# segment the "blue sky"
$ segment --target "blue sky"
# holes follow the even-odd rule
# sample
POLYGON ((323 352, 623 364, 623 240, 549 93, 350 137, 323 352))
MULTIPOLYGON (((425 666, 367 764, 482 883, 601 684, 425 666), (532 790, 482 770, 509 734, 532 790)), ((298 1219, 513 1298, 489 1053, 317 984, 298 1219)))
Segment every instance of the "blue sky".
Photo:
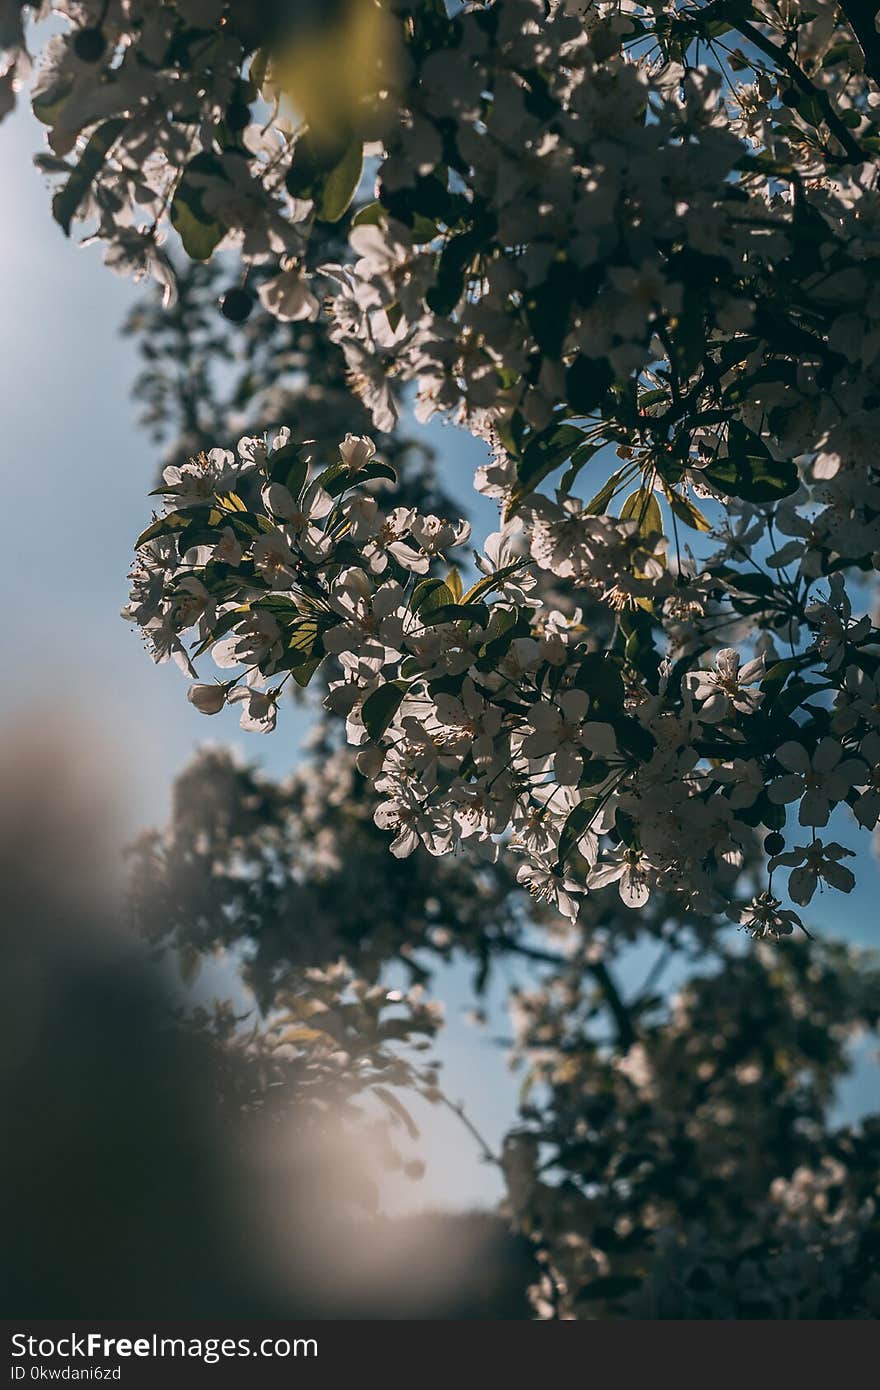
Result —
MULTIPOLYGON (((3 365, 3 442, 0 457, 6 525, 0 556, 6 665, 0 700, 7 731, 38 709, 44 718, 79 722, 126 793, 117 828, 119 849, 140 829, 165 820, 173 777, 201 741, 223 738, 275 773, 285 772, 295 757, 305 722, 288 715, 273 738, 242 736, 232 713, 207 722, 185 702, 185 684, 175 666, 152 667, 133 631, 118 617, 126 595, 131 543, 149 516, 147 492, 155 477, 156 451, 137 428, 129 391, 137 366, 133 344, 119 335, 119 325, 139 290, 103 267, 99 247, 81 249, 51 221, 48 191, 30 159, 42 142, 42 131, 25 106, 0 126, 0 162, 5 196, 0 231, 0 349, 3 365)), ((502 1050, 483 1040, 463 1019, 469 973, 452 967, 437 978, 437 994, 448 1001, 449 1022, 443 1044, 445 1087, 452 1100, 461 1100, 491 1142, 497 1142, 515 1108, 518 1080, 507 1071, 502 1050)), ((417 1107, 429 1158, 428 1177, 412 1191, 412 1201, 459 1207, 493 1200, 500 1192, 494 1171, 484 1165, 454 1117, 417 1107)), ((842 817, 834 829, 844 844, 861 842, 859 886, 849 898, 826 892, 807 914, 812 929, 866 944, 876 944, 880 875, 864 841, 842 817)), ((483 448, 456 430, 437 426, 427 431, 441 452, 441 467, 465 499, 483 448)), ((865 1048, 857 1076, 841 1097, 846 1113, 877 1105, 876 1071, 865 1048)), ((494 524, 494 509, 481 500, 470 515, 484 532, 494 524)), ((506 1032, 498 990, 489 1034, 506 1032)), ((121 874, 118 864, 107 867, 111 878, 121 874)))
MULTIPOLYGON (((3 645, 8 660, 0 692, 0 708, 7 731, 34 717, 76 726, 124 791, 116 829, 119 851, 138 831, 166 820, 173 777, 201 742, 223 739, 276 774, 289 770, 307 723, 287 709, 274 736, 263 739, 242 734, 233 711, 208 721, 186 703, 186 683, 175 666, 153 667, 133 630, 118 617, 125 600, 132 542, 149 518, 148 490, 154 483, 157 453, 137 427, 129 390, 138 365, 133 343, 119 335, 120 324, 139 289, 103 266, 99 247, 80 248, 51 220, 49 194, 31 159, 43 140, 43 129, 22 105, 0 128, 0 170, 4 186, 4 213, 0 225, 0 352, 3 364, 3 440, 0 462, 6 524, 0 555, 3 645)), ((467 976, 454 968, 438 979, 438 994, 450 1001, 444 1049, 447 1090, 453 1100, 464 1100, 489 1135, 502 1134, 515 1104, 516 1089, 499 1050, 481 1044, 463 1017, 467 976), (474 1067, 474 1046, 483 1060, 474 1067)), ((429 1153, 429 1174, 411 1191, 411 1201, 463 1206, 495 1199, 500 1187, 453 1116, 418 1107, 429 1153)), ((465 491, 483 451, 463 434, 438 427, 434 431, 465 491)), ((121 858, 107 867, 108 878, 121 882, 121 858)))

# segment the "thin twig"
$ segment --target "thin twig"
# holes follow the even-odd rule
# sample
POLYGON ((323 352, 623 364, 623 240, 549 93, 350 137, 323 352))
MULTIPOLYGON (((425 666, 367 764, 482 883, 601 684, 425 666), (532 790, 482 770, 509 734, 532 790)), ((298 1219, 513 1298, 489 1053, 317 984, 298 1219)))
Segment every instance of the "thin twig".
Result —
POLYGON ((439 1102, 456 1115, 461 1122, 478 1144, 484 1161, 499 1167, 501 1166, 501 1159, 491 1148, 486 1140, 467 1115, 462 1102, 454 1103, 442 1093, 439 1097, 439 1102))

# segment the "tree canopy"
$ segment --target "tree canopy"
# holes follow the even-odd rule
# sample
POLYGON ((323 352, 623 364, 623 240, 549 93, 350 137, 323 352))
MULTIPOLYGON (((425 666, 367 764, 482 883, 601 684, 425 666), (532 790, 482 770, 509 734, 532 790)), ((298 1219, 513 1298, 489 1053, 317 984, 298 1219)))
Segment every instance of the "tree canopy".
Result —
POLYGON ((270 1053, 308 1105, 310 1086, 378 1094, 396 1123, 412 1127, 399 1090, 443 1098, 428 1049, 440 1015, 424 992, 434 959, 458 952, 473 959, 478 992, 501 957, 527 962, 532 982, 510 1000, 524 1085, 520 1113, 499 1155, 514 1222, 534 1240, 546 1271, 533 1296, 541 1316, 848 1317, 877 1313, 876 1121, 834 1129, 827 1113, 853 1037, 880 1017, 880 974, 870 957, 810 937, 805 914, 818 888, 850 893, 855 839, 873 834, 880 817, 880 642, 870 603, 880 549, 880 472, 873 451, 880 415, 880 35, 868 4, 717 0, 706 3, 343 0, 322 5, 210 0, 87 0, 28 6, 6 0, 0 18, 8 59, 0 110, 29 74, 26 16, 68 20, 45 41, 30 94, 47 134, 54 220, 102 245, 110 266, 161 285, 128 322, 146 360, 137 387, 147 423, 169 446, 153 516, 136 542, 129 616, 157 661, 176 661, 202 714, 239 707, 243 729, 272 733, 289 692, 321 712, 313 758, 278 785, 220 753, 206 753, 180 779, 172 824, 136 848, 134 894, 143 930, 186 960, 235 944, 260 1017, 245 1046, 270 1053), (467 512, 399 421, 411 406, 418 421, 447 417, 487 446, 474 486, 498 507, 498 528, 473 550, 467 512), (688 968, 681 992, 622 990, 615 965, 635 941, 688 968), (388 992, 383 975, 392 960, 409 970, 411 992, 388 992))

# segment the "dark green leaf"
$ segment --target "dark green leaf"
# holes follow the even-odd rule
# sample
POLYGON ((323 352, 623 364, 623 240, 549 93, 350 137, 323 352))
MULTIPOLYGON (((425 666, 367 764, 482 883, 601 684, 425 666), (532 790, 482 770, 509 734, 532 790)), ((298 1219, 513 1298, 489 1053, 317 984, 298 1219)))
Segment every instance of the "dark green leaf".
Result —
POLYGON ((569 493, 573 484, 581 470, 604 445, 604 441, 594 442, 585 441, 574 450, 569 468, 565 472, 560 481, 560 490, 564 493, 569 493))
POLYGON ((590 695, 592 712, 598 712, 603 719, 611 717, 623 708, 625 692, 619 661, 609 654, 593 651, 582 658, 575 680, 575 685, 590 695))
POLYGON ((528 609, 495 609, 492 624, 492 635, 480 648, 476 666, 479 671, 485 672, 495 669, 507 653, 513 641, 522 637, 528 637, 532 631, 528 609))
POLYGON ((316 214, 319 219, 326 222, 336 222, 341 218, 352 202, 361 178, 363 166, 363 146, 361 140, 355 140, 347 148, 339 161, 322 179, 319 193, 316 198, 316 214))
POLYGON ((362 206, 352 218, 352 227, 368 225, 381 225, 386 215, 382 205, 378 200, 362 206))
POLYGON ((307 687, 313 676, 321 664, 324 656, 319 656, 313 658, 301 665, 291 668, 291 674, 298 685, 304 688, 307 687))
MULTIPOLYGON (((156 520, 142 532, 135 542, 135 549, 138 549, 152 540, 173 534, 177 534, 197 522, 201 525, 206 521, 205 512, 209 509, 201 508, 194 508, 185 510, 171 512, 156 520)), ((215 514, 220 518, 220 512, 215 514)))
POLYGON ((208 260, 228 229, 205 209, 203 201, 207 180, 229 181, 222 162, 213 154, 203 151, 190 161, 178 185, 171 207, 171 222, 180 236, 185 250, 192 259, 202 261, 208 260))
POLYGON ((544 355, 555 359, 559 358, 570 320, 572 306, 577 292, 579 273, 573 263, 567 260, 555 260, 550 267, 545 281, 526 301, 526 314, 530 328, 540 349, 544 355))
POLYGON ((552 425, 532 438, 526 446, 518 465, 516 486, 511 499, 510 508, 514 507, 524 497, 530 494, 542 480, 572 456, 575 448, 585 440, 584 430, 570 424, 552 425))
POLYGON ((566 371, 566 395, 572 410, 582 415, 588 415, 597 409, 612 385, 614 380, 612 369, 605 358, 590 358, 580 353, 566 371))
POLYGON ((492 226, 492 220, 483 217, 477 219, 469 229, 452 237, 447 241, 439 259, 435 283, 425 295, 427 306, 437 315, 446 315, 452 312, 464 293, 468 269, 485 240, 492 226))
POLYGON ((643 762, 649 761, 653 754, 656 746, 655 738, 635 717, 621 715, 612 721, 619 747, 631 757, 643 762))
POLYGON ((508 578, 521 569, 522 565, 518 562, 513 562, 484 577, 475 583, 463 596, 463 601, 468 602, 480 598, 485 594, 498 587, 508 578))
POLYGON ((425 627, 448 622, 464 621, 485 625, 489 619, 489 611, 484 603, 473 601, 458 604, 454 603, 439 605, 435 607, 430 605, 422 610, 421 614, 425 627))
POLYGON ((54 218, 68 236, 73 217, 86 197, 93 182, 105 162, 108 152, 126 124, 125 118, 117 117, 103 123, 91 136, 82 155, 62 189, 55 195, 52 205, 54 218))
POLYGON ((362 717, 364 725, 371 739, 379 741, 396 715, 408 688, 407 682, 401 681, 393 681, 379 686, 364 702, 362 708, 362 717))
POLYGON ((201 655, 236 626, 251 609, 250 604, 245 604, 224 614, 210 633, 191 654, 193 660, 201 655))
POLYGON ((558 851, 558 862, 563 865, 578 846, 580 841, 589 828, 595 812, 591 802, 587 801, 577 804, 569 814, 563 827, 560 837, 558 851))
POLYGON ((796 491, 799 481, 797 466, 790 460, 775 461, 758 435, 738 421, 732 421, 729 428, 728 457, 714 462, 701 473, 708 483, 719 491, 754 503, 773 502, 796 491))
POLYGON ((578 782, 578 787, 582 788, 595 785, 603 781, 608 777, 610 770, 608 763, 598 758, 590 758, 585 761, 583 772, 578 782))

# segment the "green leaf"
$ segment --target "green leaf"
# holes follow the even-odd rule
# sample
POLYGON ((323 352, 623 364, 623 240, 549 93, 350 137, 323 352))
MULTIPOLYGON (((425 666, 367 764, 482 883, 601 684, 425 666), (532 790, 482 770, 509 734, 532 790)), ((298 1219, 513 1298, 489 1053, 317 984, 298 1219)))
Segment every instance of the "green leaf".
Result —
POLYGON ((666 402, 669 398, 669 391, 665 388, 657 388, 645 391, 638 395, 637 402, 637 406, 640 412, 646 410, 648 407, 666 402))
POLYGON ((209 634, 191 654, 192 659, 199 657, 217 641, 235 628, 245 614, 251 611, 251 605, 246 603, 224 614, 209 634))
POLYGON ((376 742, 383 736, 397 712, 409 687, 405 681, 393 681, 382 685, 366 698, 362 706, 362 717, 364 725, 371 739, 376 742))
POLYGON ((37 120, 50 127, 55 125, 60 112, 75 86, 75 79, 72 73, 66 77, 53 82, 49 89, 34 96, 31 103, 33 113, 37 120))
POLYGON ((728 457, 715 461, 702 471, 702 477, 719 491, 754 503, 773 502, 793 493, 800 483, 796 465, 790 460, 775 461, 761 438, 739 421, 734 420, 730 423, 728 441, 728 457))
POLYGON ((591 696, 591 711, 600 715, 604 719, 612 717, 624 708, 625 688, 621 672, 620 660, 607 653, 591 652, 582 657, 574 684, 591 696))
POLYGON ((126 120, 120 117, 106 121, 92 134, 83 153, 62 189, 53 198, 52 206, 53 216, 62 228, 65 235, 69 235, 71 222, 78 209, 86 197, 94 180, 104 164, 110 149, 126 124, 126 120))
POLYGON ((396 472, 390 465, 380 462, 373 462, 354 472, 345 461, 339 460, 321 473, 315 481, 332 497, 337 497, 352 486, 381 478, 396 482, 397 478, 396 472))
POLYGON ((578 846, 580 841, 589 828, 595 812, 591 802, 585 801, 575 806, 569 814, 561 832, 558 849, 558 862, 563 865, 578 846))
POLYGON ((584 763, 584 768, 578 783, 578 788, 583 788, 596 785, 608 777, 611 769, 608 763, 598 758, 590 757, 584 763))
POLYGON ((828 684, 806 681, 801 678, 796 678, 774 699, 773 715, 779 715, 790 716, 811 697, 833 688, 828 684))
POLYGON ((620 520, 633 519, 637 521, 639 533, 645 536, 663 534, 662 515, 654 492, 641 486, 624 501, 620 514, 620 520))
POLYGON ((291 667, 291 674, 298 685, 303 688, 307 687, 310 681, 322 662, 324 656, 319 656, 313 658, 299 666, 291 667))
POLYGON ((656 742, 652 734, 633 716, 620 715, 612 721, 619 747, 631 757, 644 762, 650 761, 656 747, 656 742))
POLYGON ((583 515, 600 515, 604 513, 613 497, 626 469, 622 468, 615 471, 605 484, 583 508, 583 515))
POLYGON ((508 578, 520 570, 522 566, 520 562, 513 562, 484 577, 475 583, 463 596, 463 602, 469 602, 480 598, 485 594, 498 587, 508 578))
POLYGON ((387 479, 393 483, 397 482, 397 472, 391 465, 381 462, 372 462, 359 470, 353 477, 358 484, 373 481, 379 479, 387 479))
POLYGON ((323 178, 316 200, 316 215, 322 221, 331 223, 340 220, 350 205, 358 188, 363 168, 363 143, 356 139, 346 149, 341 158, 323 178))
POLYGON ((171 207, 171 222, 180 237, 187 254, 194 260, 208 261, 228 229, 204 208, 205 178, 214 178, 228 184, 229 180, 221 160, 211 153, 203 152, 198 154, 189 162, 177 188, 171 207))
POLYGON ((565 259, 557 259, 551 263, 545 281, 526 299, 525 306, 529 326, 542 353, 551 358, 559 359, 571 316, 572 305, 578 289, 579 274, 573 263, 565 259))
POLYGON ((455 602, 460 604, 463 600, 463 586, 460 573, 457 568, 453 566, 448 573, 445 581, 452 594, 455 602))
POLYGON ((136 540, 134 548, 138 549, 153 540, 168 535, 175 534, 186 528, 190 527, 194 521, 203 519, 199 513, 204 509, 194 509, 190 510, 171 512, 159 518, 144 530, 136 540))
POLYGON ((282 594, 271 593, 253 601, 251 606, 255 609, 269 613, 280 622, 289 622, 296 619, 300 616, 300 610, 295 600, 282 594))
POLYGON ((286 486, 294 498, 298 497, 306 480, 308 472, 308 458, 304 457, 302 445, 290 439, 286 444, 272 452, 267 459, 270 481, 286 486))
POLYGON ((682 298, 682 306, 673 335, 674 362, 682 379, 687 380, 700 364, 706 349, 704 316, 706 311, 703 291, 697 285, 685 285, 682 298))
POLYGON ((387 215, 380 201, 373 201, 359 209, 352 218, 352 227, 368 225, 381 225, 387 215))
POLYGON ((494 219, 484 216, 477 219, 469 229, 451 237, 446 243, 439 258, 435 282, 427 292, 425 298, 427 306, 437 315, 447 315, 451 313, 464 293, 468 269, 494 224, 494 219))
POLYGON ((459 604, 454 603, 431 606, 421 612, 425 627, 447 622, 464 621, 485 625, 489 619, 489 611, 484 603, 472 601, 459 604))
MULTIPOLYGON (((461 673, 457 675, 446 675, 431 681, 428 686, 429 693, 433 697, 440 693, 450 694, 457 697, 460 693, 465 679, 465 674, 461 673)), ((414 659, 413 666, 413 674, 419 674, 420 666, 418 659, 414 659)))
POLYGON ((316 484, 333 497, 340 495, 352 484, 353 478, 351 471, 344 462, 339 461, 327 467, 316 479, 316 484))
POLYGON ((809 658, 803 655, 798 657, 785 658, 773 664, 766 672, 760 684, 760 688, 770 702, 774 702, 785 685, 789 675, 809 664, 809 658))
POLYGON ((298 501, 302 492, 308 476, 308 461, 303 458, 299 458, 290 465, 286 476, 285 485, 293 498, 298 501))
POLYGON ((306 619, 298 624, 294 630, 288 642, 288 650, 310 658, 322 631, 317 621, 313 619, 306 619))
POLYGON ((299 199, 309 199, 317 203, 321 196, 324 181, 345 158, 351 148, 351 144, 342 138, 318 138, 307 129, 296 141, 292 162, 285 177, 285 186, 292 196, 299 199))
POLYGON ((494 670, 507 653, 513 641, 521 637, 527 637, 531 634, 530 611, 524 608, 508 609, 497 609, 493 611, 492 634, 486 642, 481 646, 476 664, 478 671, 485 672, 494 670))
POLYGON ((604 358, 590 358, 580 353, 566 371, 566 394, 573 411, 583 415, 591 414, 600 404, 613 383, 614 378, 611 367, 604 358))
POLYGON ((454 603, 452 592, 444 580, 434 578, 428 578, 420 581, 414 588, 410 604, 411 612, 421 614, 429 609, 454 603))
POLYGON ((670 488, 666 492, 666 498, 672 511, 679 520, 692 529, 702 532, 708 532, 711 528, 711 524, 700 510, 684 495, 670 488))
POLYGON ((581 470, 604 445, 605 441, 593 442, 586 441, 576 448, 571 458, 571 464, 564 474, 560 482, 560 490, 564 493, 569 493, 573 484, 581 470))
MULTIPOLYGON (((308 668, 317 669, 325 654, 322 640, 326 625, 313 618, 299 618, 288 629, 287 647, 283 659, 279 660, 270 655, 267 660, 273 671, 289 670, 299 684, 306 684, 312 673, 308 668)), ((285 621, 280 614, 276 614, 280 622, 285 621)))
POLYGON ((532 438, 526 446, 518 465, 517 480, 508 509, 508 513, 547 476, 572 456, 577 446, 585 440, 584 430, 569 424, 551 426, 532 438))
POLYGON ((638 827, 633 817, 627 812, 619 808, 615 811, 615 829, 623 844, 632 849, 639 848, 638 827))

